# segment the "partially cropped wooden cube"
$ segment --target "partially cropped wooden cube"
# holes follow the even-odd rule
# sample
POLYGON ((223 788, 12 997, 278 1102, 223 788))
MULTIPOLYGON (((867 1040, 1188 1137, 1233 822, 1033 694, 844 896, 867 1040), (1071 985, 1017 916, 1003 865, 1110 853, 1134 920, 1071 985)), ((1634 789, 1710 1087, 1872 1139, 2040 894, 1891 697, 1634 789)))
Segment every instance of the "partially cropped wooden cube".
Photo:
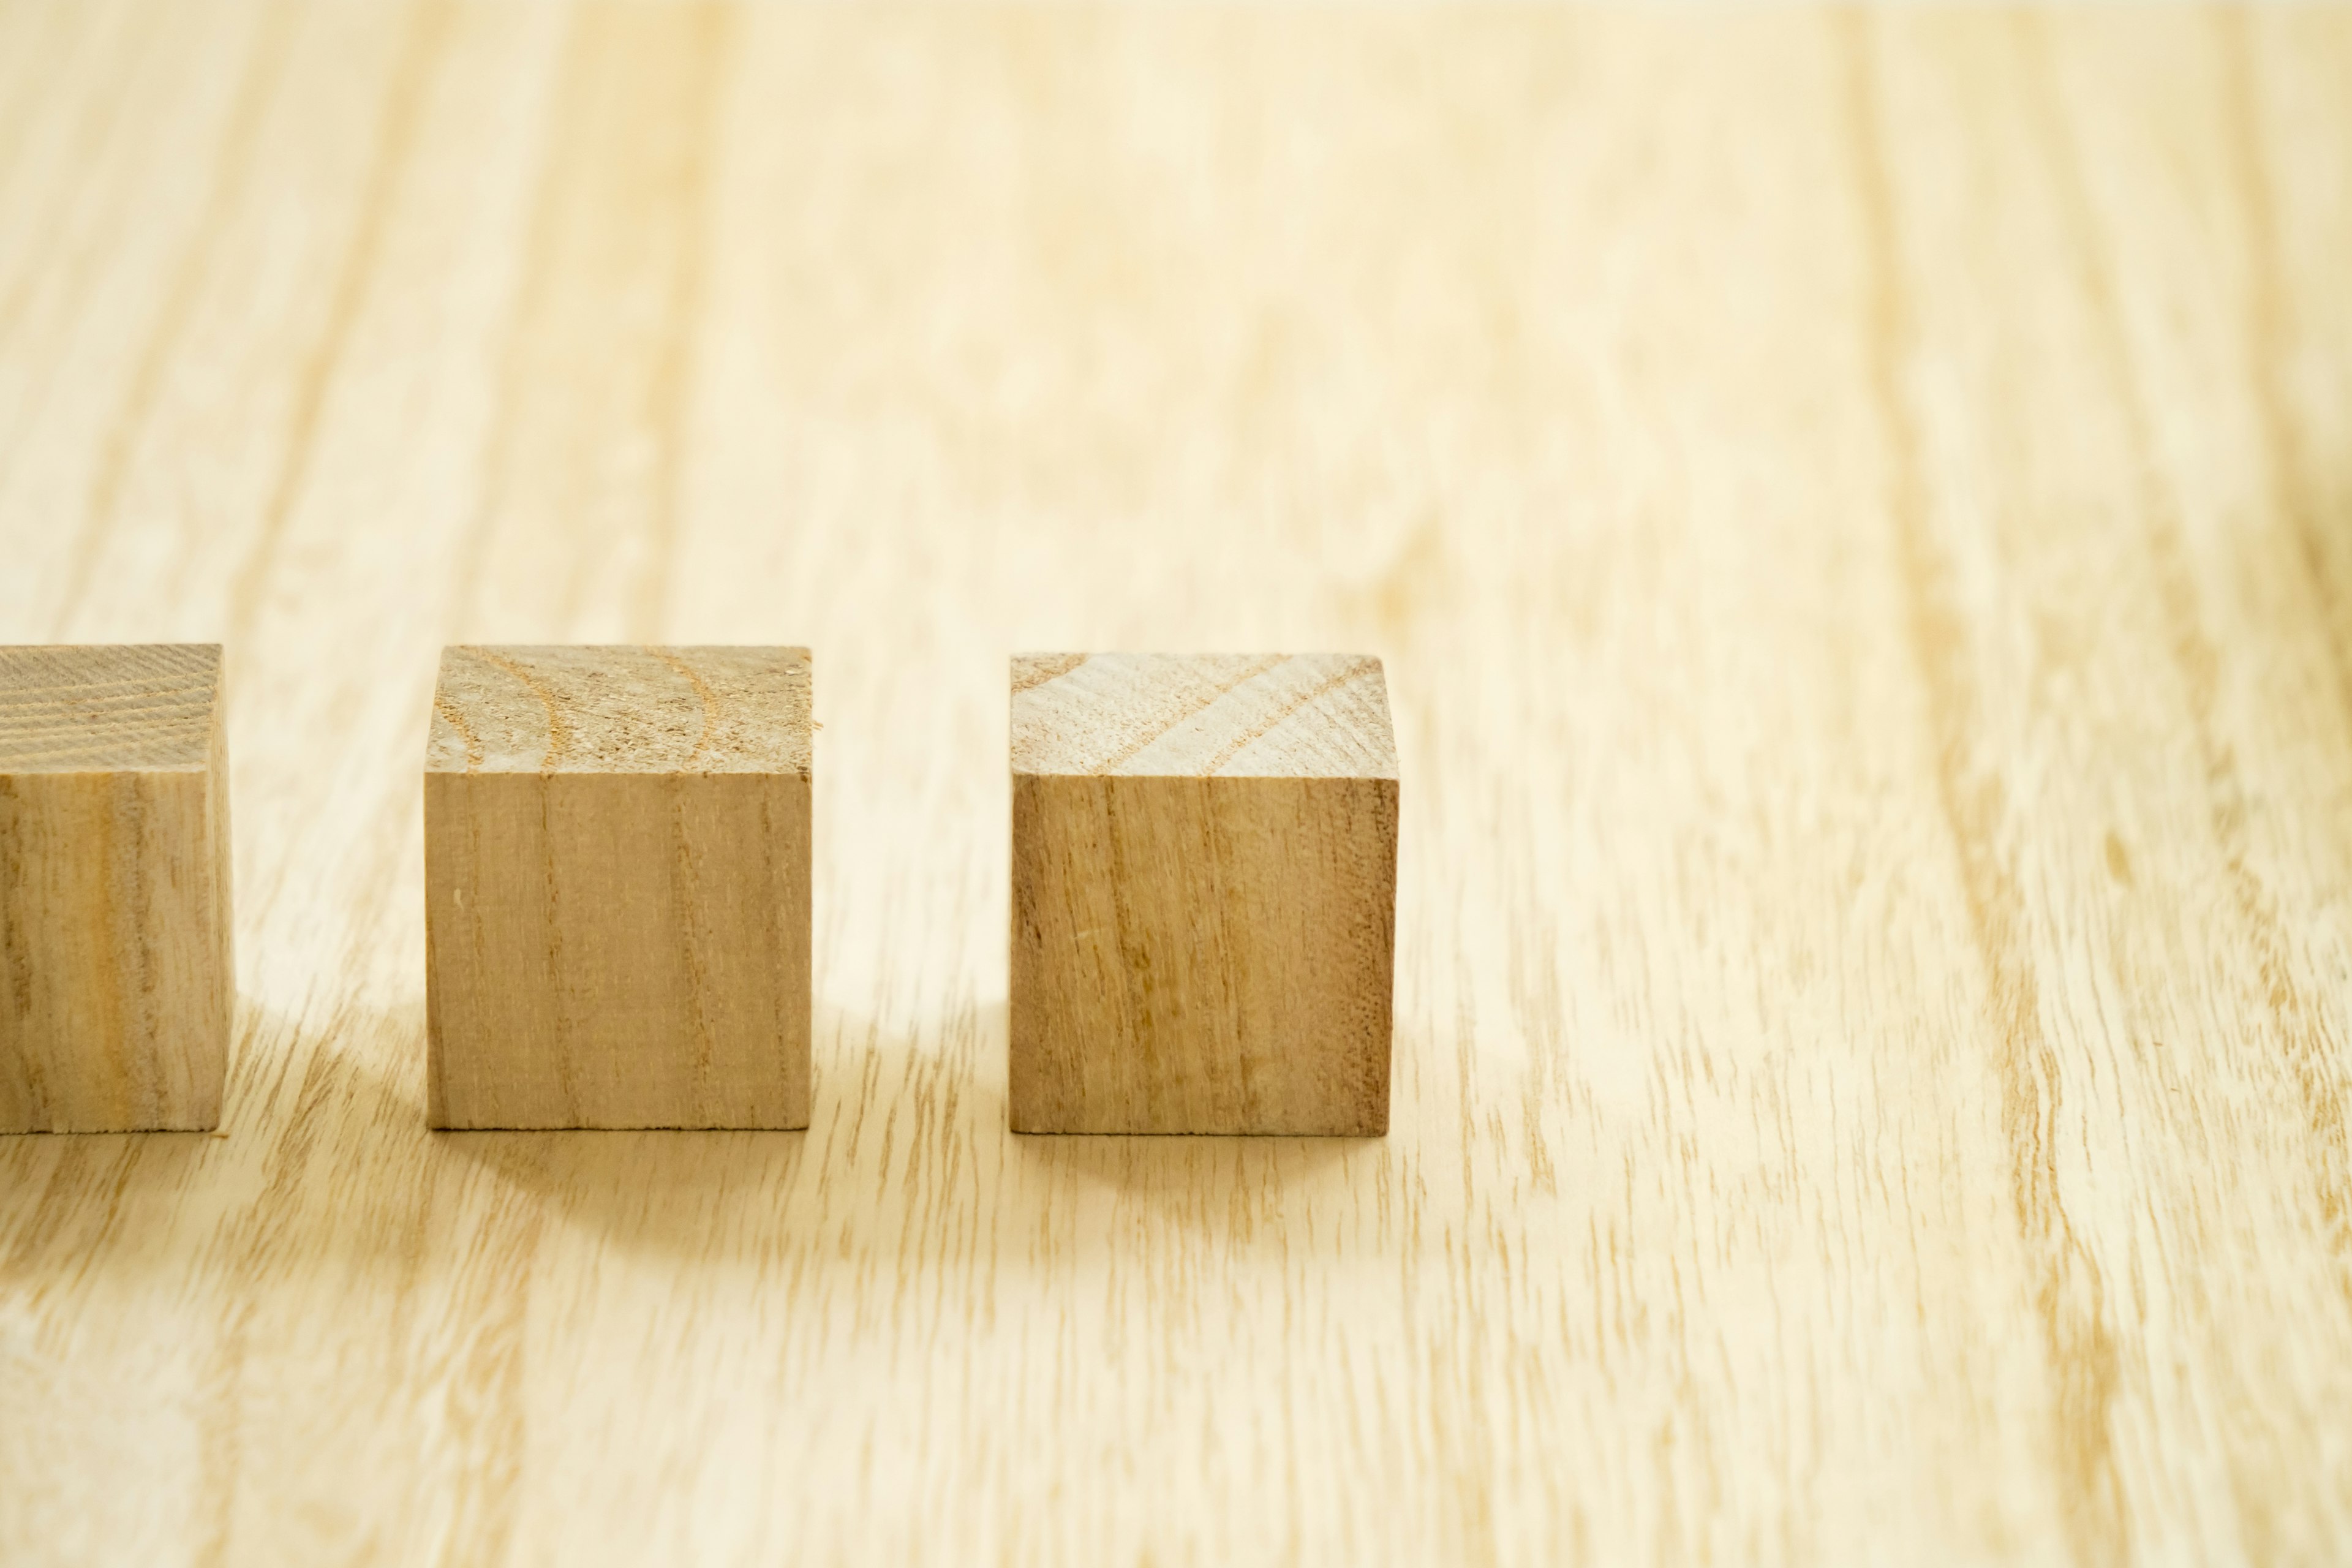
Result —
POLYGON ((220 1121, 234 1003, 227 769, 218 646, 0 647, 0 1132, 205 1130, 220 1121))
POLYGON ((802 1128, 810 1120, 812 721, 810 657, 804 647, 476 647, 446 648, 441 665, 425 778, 429 1120, 439 1128, 802 1128))
POLYGON ((1370 658, 1072 654, 1016 657, 1012 666, 1013 918, 1009 1011, 1011 1125, 1021 1132, 1379 1135, 1388 1124, 1399 777, 1381 664, 1370 658))

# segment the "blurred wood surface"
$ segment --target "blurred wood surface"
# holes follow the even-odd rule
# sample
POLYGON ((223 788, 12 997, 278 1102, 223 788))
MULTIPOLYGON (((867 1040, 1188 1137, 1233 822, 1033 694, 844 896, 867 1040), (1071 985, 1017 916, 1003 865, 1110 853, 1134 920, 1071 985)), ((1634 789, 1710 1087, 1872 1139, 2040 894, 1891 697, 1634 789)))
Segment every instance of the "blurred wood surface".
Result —
POLYGON ((0 1542, 14 1563, 2341 1561, 2352 1509, 2352 14, 2315 9, 2037 14, 295 4, 0 5, 0 642, 215 640, 227 644, 240 1005, 222 1135, 0 1140, 0 1542), (427 1133, 419 786, 436 651, 455 642, 807 643, 817 655, 814 1125, 805 1133, 427 1133), (1366 1142, 1017 1139, 1004 1129, 1009 650, 1359 648, 1387 659, 1403 777, 1393 1131, 1366 1142))

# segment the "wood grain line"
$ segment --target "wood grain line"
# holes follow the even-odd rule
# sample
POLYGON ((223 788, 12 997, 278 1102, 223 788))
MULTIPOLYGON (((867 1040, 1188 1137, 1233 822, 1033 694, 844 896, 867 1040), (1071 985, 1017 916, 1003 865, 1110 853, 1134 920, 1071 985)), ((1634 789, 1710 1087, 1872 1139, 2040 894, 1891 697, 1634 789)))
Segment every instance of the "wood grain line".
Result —
POLYGON ((671 587, 670 571, 679 531, 688 416, 705 285, 712 166, 726 94, 726 63, 732 58, 732 7, 706 3, 691 7, 688 25, 694 40, 687 98, 700 112, 687 141, 684 164, 674 179, 674 208, 682 254, 673 267, 658 354, 651 376, 651 399, 657 419, 649 566, 641 578, 636 620, 641 642, 657 641, 665 621, 671 587))
POLYGON ((512 1559, 526 1502, 525 1479, 530 1434, 521 1396, 528 1371, 531 1298, 530 1265, 546 1224, 544 1211, 523 1192, 509 1190, 497 1202, 481 1245, 470 1250, 455 1288, 456 1298, 469 1306, 467 1349, 449 1381, 449 1426, 471 1461, 458 1467, 451 1500, 451 1522, 442 1557, 450 1562, 499 1563, 512 1559))
MULTIPOLYGON (((352 1027, 355 1012, 347 999, 331 1005, 317 1042, 301 1063, 300 1078, 281 1131, 262 1154, 257 1199, 238 1213, 223 1241, 231 1267, 259 1273, 290 1252, 301 1195, 319 1151, 334 1123, 338 1083, 335 1047, 352 1027)), ((231 1418, 211 1422, 201 1454, 203 1531, 191 1555, 195 1563, 210 1565, 232 1562, 238 1499, 250 1479, 243 1458, 243 1425, 231 1418)), ((260 1313, 259 1300, 249 1295, 234 1305, 215 1338, 204 1382, 217 1395, 213 1409, 234 1413, 251 1355, 260 1313)))
MULTIPOLYGON (((33 83, 28 89, 0 90, 0 199, 5 197, 26 151, 31 128, 40 122, 55 95, 71 77, 73 45, 89 45, 87 29, 68 29, 64 25, 75 8, 63 3, 40 7, 39 32, 23 42, 10 58, 33 83)), ((23 7, 11 21, 21 22, 23 7)))
POLYGON ((1276 713, 1246 730, 1213 753, 1198 770, 1204 775, 1214 774, 1232 758, 1304 709, 1342 687, 1367 677, 1369 668, 1352 668, 1328 677, 1290 700, 1276 713))
POLYGON ((2232 750, 2215 731, 2221 657, 2203 624, 2184 540, 2180 499, 2164 471, 2147 397, 2116 300, 2110 257, 2085 185, 2082 154, 2069 126, 2053 75, 2046 27, 2028 13, 2014 18, 2023 42, 2027 104, 2047 153, 2099 363, 2127 431, 2139 515, 2170 637, 2168 645, 2188 700, 2189 722, 2208 791, 2208 821, 2227 873, 2234 910, 2253 953, 2289 1078, 2295 1087, 2311 1135, 2315 1201, 2336 1258, 2339 1288, 2352 1307, 2352 1179, 2347 1179, 2347 1089, 2329 1069, 2344 1048, 2298 984, 2276 897, 2250 863, 2247 793, 2232 750))
POLYGON ((469 650, 472 655, 505 672, 525 689, 545 710, 549 731, 549 748, 540 763, 541 773, 555 773, 570 753, 572 731, 563 703, 548 686, 520 663, 492 648, 477 647, 469 650))
MULTIPOLYGON (((567 971, 564 932, 568 910, 561 894, 555 847, 561 840, 555 817, 553 789, 543 784, 537 796, 541 893, 541 922, 547 961, 546 969, 558 1038, 570 1039, 579 1034, 579 1016, 573 1001, 578 983, 567 971)), ((557 1052, 550 1065, 555 1081, 557 1099, 567 1121, 578 1123, 583 1100, 574 1064, 569 1052, 557 1052)))
MULTIPOLYGON (((706 921, 699 917, 704 904, 688 824, 686 793, 688 781, 683 771, 663 781, 670 821, 674 899, 677 906, 688 1028, 695 1046, 690 1068, 694 1110, 706 1121, 719 1109, 715 1102, 718 1045, 710 1019, 709 950, 712 936, 706 921)), ((708 738, 711 698, 698 678, 695 683, 705 708, 705 734, 695 749, 698 755, 708 738)))
MULTIPOLYGON (((16 1016, 30 1016, 34 1005, 33 953, 28 922, 17 921, 0 921, 0 960, 9 989, 9 1004, 16 1016)), ((20 908, 32 893, 32 876, 26 858, 29 847, 21 834, 0 834, 0 908, 20 908)), ((27 1125, 51 1125, 53 1121, 45 1068, 37 1053, 26 1053, 17 1069, 24 1093, 20 1118, 27 1125)), ((17 806, 18 788, 15 778, 0 773, 0 814, 17 806)), ((7 1115, 9 1107, 0 1100, 0 1116, 7 1115)))
POLYGON ((678 765, 680 772, 690 771, 693 763, 708 750, 720 717, 721 708, 719 699, 710 686, 692 666, 667 648, 656 647, 648 650, 662 662, 678 673, 692 686, 701 708, 702 726, 694 747, 678 765))
POLYGON ((2049 1437, 2062 1518, 2076 1561, 2116 1563, 2128 1557, 2111 1424, 2118 1376, 2117 1349, 2106 1321, 2106 1282, 2074 1230, 2059 1193, 2053 1142, 2063 1089, 2063 1068, 2041 1022, 2040 980, 2025 937, 2024 897, 1999 847, 2006 798, 1998 759, 1978 756, 1980 704, 1969 669, 1969 633, 1935 531, 1924 445, 1904 382, 1917 344, 1906 293, 1895 188, 1885 148, 1887 121, 1875 65, 1876 25, 1867 13, 1850 12, 1835 19, 1846 87, 1851 174, 1865 247, 1864 342, 1888 470, 1885 504, 1897 538, 1912 652, 1927 692, 1937 794, 1957 860, 1982 973, 1983 1002, 2002 1092, 2002 1121, 2009 1141, 2011 1203, 2037 1278, 2033 1302, 2054 1398, 2049 1437))
POLYGON ((1288 656, 1265 656, 1251 660, 1241 674, 1195 698, 1156 730, 1125 746, 1093 767, 1092 772, 1100 774, 1109 774, 1182 723, 1212 707, 1238 688, 1287 662, 1288 656))
POLYGON ((107 423, 53 625, 52 638, 63 641, 88 594, 99 561, 119 525, 123 489, 165 383, 194 316, 201 292, 213 276, 218 245, 234 231, 228 218, 246 198, 261 126, 291 51, 295 30, 292 0, 275 0, 259 21, 208 176, 205 195, 121 399, 107 423))
POLYGON ((256 536, 246 549, 228 592, 228 644, 234 647, 252 630, 278 544, 309 477, 329 392, 342 363, 352 331, 373 288, 395 198, 422 123, 424 100, 450 24, 450 0, 415 0, 400 55, 392 68, 376 142, 361 185, 352 237, 337 269, 324 323, 301 357, 284 446, 261 511, 256 536))
POLYGON ((2297 340, 2291 295, 2284 279, 2276 203, 2257 107, 2261 90, 2251 35, 2254 21, 2239 6, 2221 6, 2210 13, 2221 69, 2223 118, 2242 230, 2248 248, 2249 281, 2246 300, 2246 374, 2265 446, 2271 503, 2287 521, 2299 541, 2315 607, 2329 637, 2339 700, 2347 718, 2352 718, 2352 590, 2338 580, 2336 552, 2351 530, 2339 523, 2331 535, 2322 516, 2288 374, 2297 340))
POLYGON ((1014 659, 1011 690, 1013 697, 1048 683, 1076 669, 1086 663, 1089 656, 1082 654, 1022 656, 1014 659))
MULTIPOLYGON (((75 143, 68 154, 73 165, 84 169, 105 169, 118 136, 129 134, 139 124, 140 94, 123 85, 89 94, 96 110, 85 110, 78 121, 75 143)), ((35 259, 45 253, 33 248, 24 269, 0 288, 0 345, 13 340, 41 275, 35 259)), ((116 74, 131 76, 139 88, 152 87, 142 79, 150 68, 167 54, 173 40, 171 28, 164 26, 135 26, 127 29, 137 42, 127 70, 116 74)), ((62 179, 34 226, 39 232, 70 234, 69 212, 85 193, 84 182, 62 179)), ((13 463, 14 449, 0 450, 0 478, 5 478, 13 463)))
POLYGON ((559 174, 567 143, 559 132, 567 116, 567 100, 583 90, 590 42, 578 6, 565 10, 565 43, 556 71, 558 86, 536 177, 521 259, 502 320, 495 393, 480 442, 473 503, 453 547, 450 624, 464 637, 478 619, 480 586, 487 577, 490 548, 511 487, 519 426, 528 381, 526 357, 531 322, 539 311, 553 264, 562 203, 559 174))
POLYGON ((481 771, 486 752, 482 742, 461 707, 437 691, 433 700, 435 712, 452 726, 464 744, 466 755, 466 773, 474 773, 481 771))

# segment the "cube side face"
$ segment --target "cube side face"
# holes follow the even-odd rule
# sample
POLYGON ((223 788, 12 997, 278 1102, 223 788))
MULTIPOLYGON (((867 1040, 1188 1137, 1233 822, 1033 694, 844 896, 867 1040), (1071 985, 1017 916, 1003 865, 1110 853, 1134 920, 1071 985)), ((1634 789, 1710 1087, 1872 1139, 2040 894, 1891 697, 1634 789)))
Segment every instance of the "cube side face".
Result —
POLYGON ((796 774, 435 773, 425 778, 429 1119, 440 1128, 804 1128, 810 1114, 810 781, 796 774))
POLYGON ((0 775, 0 1131, 204 1131, 220 1122, 234 1004, 225 755, 216 733, 208 768, 0 775))
POLYGON ((1391 1056, 1397 786, 1391 779, 1207 778, 1015 775, 1010 1026, 1011 1122, 1022 1131, 1375 1135, 1386 1130, 1391 1056))

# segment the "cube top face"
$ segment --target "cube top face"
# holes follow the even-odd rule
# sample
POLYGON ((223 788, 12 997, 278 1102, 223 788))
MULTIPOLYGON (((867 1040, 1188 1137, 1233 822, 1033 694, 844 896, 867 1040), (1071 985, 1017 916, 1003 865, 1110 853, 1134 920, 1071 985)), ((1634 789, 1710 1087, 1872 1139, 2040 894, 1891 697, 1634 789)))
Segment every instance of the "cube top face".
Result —
POLYGON ((1396 779, 1398 765, 1381 660, 1359 654, 1198 655, 1099 653, 1021 655, 1013 659, 1012 768, 1016 774, 1139 777, 1396 779))
POLYGON ((693 774, 756 773, 809 775, 811 765, 811 660, 804 647, 453 647, 444 650, 426 757, 427 773, 482 773, 693 774))
POLYGON ((0 647, 0 774, 203 771, 212 760, 221 668, 221 648, 216 645, 0 647))

